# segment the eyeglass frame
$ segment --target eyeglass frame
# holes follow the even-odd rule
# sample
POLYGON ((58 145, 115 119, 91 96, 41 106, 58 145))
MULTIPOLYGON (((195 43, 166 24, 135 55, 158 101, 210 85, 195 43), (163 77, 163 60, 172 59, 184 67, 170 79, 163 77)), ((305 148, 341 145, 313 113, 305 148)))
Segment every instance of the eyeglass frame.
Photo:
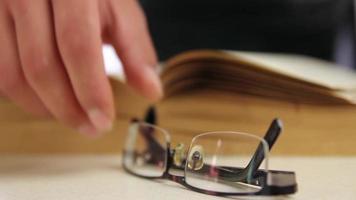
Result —
MULTIPOLYGON (((261 196, 284 195, 293 194, 297 192, 296 174, 292 171, 270 170, 259 170, 259 168, 265 158, 264 155, 263 145, 260 143, 252 158, 246 168, 232 167, 223 167, 233 170, 241 170, 250 171, 253 166, 252 172, 255 176, 263 179, 259 182, 262 186, 260 190, 256 192, 220 192, 202 189, 188 184, 185 180, 185 176, 176 175, 169 173, 170 169, 177 169, 184 170, 179 166, 175 165, 174 161, 175 149, 171 149, 170 140, 167 140, 166 150, 162 148, 160 144, 152 138, 146 138, 157 149, 150 151, 166 151, 166 157, 165 170, 161 176, 147 176, 138 174, 132 171, 122 161, 123 169, 130 174, 142 178, 154 180, 155 179, 167 179, 177 183, 193 191, 205 194, 220 196, 261 196)), ((267 142, 268 150, 270 151, 281 133, 283 128, 282 121, 276 117, 272 122, 264 137, 265 138, 259 138, 267 142)), ((153 106, 147 110, 144 121, 134 118, 132 119, 131 123, 137 123, 142 122, 151 125, 156 126, 156 112, 153 106)), ((125 159, 126 153, 124 149, 123 156, 123 160, 125 159)), ((225 172, 220 170, 219 174, 225 172)))

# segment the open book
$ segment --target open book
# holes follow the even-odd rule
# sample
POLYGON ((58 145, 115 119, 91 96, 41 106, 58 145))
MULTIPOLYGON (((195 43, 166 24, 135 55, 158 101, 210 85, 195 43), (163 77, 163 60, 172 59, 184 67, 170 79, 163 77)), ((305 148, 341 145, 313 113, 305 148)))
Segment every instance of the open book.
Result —
MULTIPOLYGON (((164 86, 165 96, 163 100, 156 105, 158 112, 158 123, 176 135, 176 142, 187 136, 190 138, 197 134, 209 131, 227 130, 249 132, 262 136, 264 129, 274 117, 279 117, 284 121, 285 131, 282 135, 280 143, 275 150, 277 153, 306 154, 314 153, 319 154, 356 153, 356 147, 350 143, 351 137, 355 142, 356 136, 356 76, 355 72, 322 60, 300 55, 261 53, 209 50, 197 50, 183 53, 172 58, 162 64, 160 75, 164 86)), ((117 90, 119 100, 126 106, 118 110, 126 116, 139 113, 143 114, 145 110, 139 111, 138 97, 134 98, 121 88, 117 90)))
POLYGON ((276 54, 224 51, 193 51, 181 54, 166 62, 162 72, 162 77, 165 87, 166 95, 169 96, 184 91, 204 88, 225 91, 230 95, 239 94, 246 94, 303 103, 331 103, 352 104, 356 104, 356 73, 328 62, 304 56, 276 54))

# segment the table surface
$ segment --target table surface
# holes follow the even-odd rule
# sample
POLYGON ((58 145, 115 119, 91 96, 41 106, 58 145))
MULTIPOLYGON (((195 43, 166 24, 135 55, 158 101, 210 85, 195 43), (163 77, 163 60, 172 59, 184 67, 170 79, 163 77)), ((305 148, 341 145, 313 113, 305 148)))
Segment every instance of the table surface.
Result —
POLYGON ((138 178, 125 173, 121 167, 119 156, 107 155, 95 155, 61 156, 57 155, 49 156, 17 156, 7 155, 1 156, 0 169, 0 200, 34 200, 47 199, 84 200, 98 199, 103 200, 138 199, 142 200, 149 199, 202 199, 206 200, 213 199, 277 199, 281 200, 308 199, 318 200, 325 199, 355 199, 356 193, 356 157, 275 157, 270 159, 270 169, 292 170, 296 172, 299 190, 295 195, 274 197, 219 197, 211 196, 190 191, 175 183, 167 181, 153 181, 138 178))

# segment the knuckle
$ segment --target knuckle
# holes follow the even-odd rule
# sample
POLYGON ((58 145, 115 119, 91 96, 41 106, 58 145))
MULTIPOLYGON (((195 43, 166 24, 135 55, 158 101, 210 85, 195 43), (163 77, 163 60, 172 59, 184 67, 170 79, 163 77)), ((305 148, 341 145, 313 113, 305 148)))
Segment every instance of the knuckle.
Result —
POLYGON ((20 14, 22 13, 26 13, 30 7, 32 2, 27 0, 16 0, 12 1, 7 1, 11 4, 9 5, 14 9, 12 10, 18 11, 16 12, 20 14))
POLYGON ((58 39, 61 41, 58 43, 64 42, 70 38, 71 38, 75 37, 78 30, 78 26, 77 24, 72 22, 73 23, 68 23, 64 18, 61 23, 60 22, 61 26, 57 28, 57 33, 58 39))
POLYGON ((65 34, 67 35, 62 36, 60 41, 59 44, 60 48, 62 48, 65 52, 65 54, 69 55, 72 57, 82 57, 88 55, 89 51, 90 53, 91 47, 90 42, 85 42, 81 36, 77 34, 78 35, 75 35, 69 36, 69 34, 65 34))
POLYGON ((24 67, 25 74, 27 74, 31 80, 32 81, 38 82, 43 81, 48 73, 50 64, 48 59, 46 56, 42 56, 35 52, 32 52, 24 56, 24 62, 25 60, 24 67))

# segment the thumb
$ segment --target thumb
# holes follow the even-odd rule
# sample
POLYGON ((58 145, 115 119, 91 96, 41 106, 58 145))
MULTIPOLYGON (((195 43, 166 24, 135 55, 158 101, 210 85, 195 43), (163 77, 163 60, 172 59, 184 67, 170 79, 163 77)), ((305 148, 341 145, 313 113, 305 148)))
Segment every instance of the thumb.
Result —
POLYGON ((111 8, 113 19, 111 19, 107 27, 110 39, 120 58, 123 64, 126 77, 127 83, 142 95, 151 100, 156 101, 162 97, 163 93, 161 83, 157 73, 156 74, 157 58, 155 52, 148 30, 144 15, 140 7, 136 1, 130 1, 115 1, 115 4, 111 8))

